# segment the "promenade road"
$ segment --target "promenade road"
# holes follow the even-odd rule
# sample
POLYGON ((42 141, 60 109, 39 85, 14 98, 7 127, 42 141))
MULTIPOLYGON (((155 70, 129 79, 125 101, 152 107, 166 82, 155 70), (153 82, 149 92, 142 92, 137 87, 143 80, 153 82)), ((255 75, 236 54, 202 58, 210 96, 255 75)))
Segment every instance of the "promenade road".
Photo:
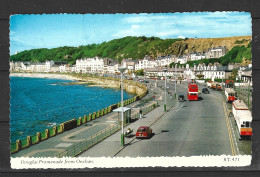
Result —
MULTIPOLYGON (((145 118, 137 121, 127 127, 134 129, 134 134, 139 126, 146 125, 151 125, 154 135, 149 139, 138 140, 134 137, 130 138, 126 138, 126 146, 124 147, 120 146, 120 132, 118 132, 96 145, 96 146, 81 154, 80 157, 150 157, 173 156, 189 156, 212 155, 236 155, 240 154, 236 137, 234 134, 235 132, 227 115, 227 110, 225 100, 222 92, 215 91, 211 91, 211 94, 200 94, 200 101, 195 101, 175 102, 170 100, 167 94, 167 105, 171 103, 173 107, 168 107, 169 110, 165 113, 163 110, 164 101, 159 101, 160 106, 147 114, 145 118)), ((187 87, 187 83, 180 84, 177 85, 177 93, 186 95, 187 87)), ((170 89, 174 91, 174 84, 169 82, 170 89)), ((165 82, 158 82, 159 86, 163 85, 165 82)), ((202 89, 203 85, 199 87, 202 89)))

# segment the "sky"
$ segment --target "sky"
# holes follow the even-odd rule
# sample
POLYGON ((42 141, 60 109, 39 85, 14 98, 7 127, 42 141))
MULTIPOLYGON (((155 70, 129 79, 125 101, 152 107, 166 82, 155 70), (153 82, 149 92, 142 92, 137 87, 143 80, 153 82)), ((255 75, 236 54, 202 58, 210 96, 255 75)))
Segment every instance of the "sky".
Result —
POLYGON ((96 44, 127 36, 144 36, 149 37, 154 36, 162 39, 177 38, 196 38, 211 38, 252 35, 251 14, 247 12, 193 12, 189 13, 153 13, 149 14, 145 13, 141 14, 54 14, 32 15, 12 15, 10 18, 10 54, 36 48, 52 48, 66 46, 75 46, 86 45, 96 43, 96 44))

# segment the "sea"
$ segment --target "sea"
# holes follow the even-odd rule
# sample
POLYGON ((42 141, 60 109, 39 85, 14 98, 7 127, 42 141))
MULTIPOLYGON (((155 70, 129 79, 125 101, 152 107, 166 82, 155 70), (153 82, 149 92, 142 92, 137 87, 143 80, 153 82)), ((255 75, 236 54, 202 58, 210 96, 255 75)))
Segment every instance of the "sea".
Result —
MULTIPOLYGON (((29 135, 34 135, 38 132, 42 132, 46 129, 59 124, 70 119, 82 117, 89 114, 116 103, 120 102, 121 98, 121 91, 117 89, 112 89, 97 87, 93 87, 86 85, 73 85, 68 83, 76 81, 58 79, 22 77, 10 77, 10 139, 12 143, 18 139, 23 140, 29 135)), ((136 96, 131 94, 124 91, 124 100, 136 96)))

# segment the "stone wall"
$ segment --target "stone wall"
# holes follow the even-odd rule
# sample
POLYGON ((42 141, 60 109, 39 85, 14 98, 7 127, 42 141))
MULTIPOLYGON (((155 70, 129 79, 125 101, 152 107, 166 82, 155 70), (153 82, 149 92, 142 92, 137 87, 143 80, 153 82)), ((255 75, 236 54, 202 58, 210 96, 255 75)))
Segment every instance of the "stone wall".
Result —
MULTIPOLYGON (((116 78, 104 77, 100 77, 94 76, 96 77, 80 76, 76 76, 75 74, 74 78, 82 82, 85 82, 91 84, 92 86, 96 86, 108 88, 120 89, 121 87, 121 80, 116 78)), ((123 80, 123 87, 126 92, 136 94, 140 96, 143 95, 143 96, 146 95, 147 91, 147 87, 144 85, 138 82, 130 80, 123 80)))

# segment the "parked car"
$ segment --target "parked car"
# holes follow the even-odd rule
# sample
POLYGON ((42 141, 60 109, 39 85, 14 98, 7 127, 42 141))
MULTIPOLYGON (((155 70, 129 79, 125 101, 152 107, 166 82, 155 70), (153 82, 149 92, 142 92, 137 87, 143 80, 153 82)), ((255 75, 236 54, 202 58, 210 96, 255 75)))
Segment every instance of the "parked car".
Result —
POLYGON ((185 101, 185 99, 184 95, 178 95, 178 101, 185 101))
POLYGON ((141 126, 137 129, 136 136, 137 140, 139 138, 150 138, 152 135, 152 129, 150 127, 146 126, 141 126))
POLYGON ((209 88, 203 88, 202 91, 202 93, 207 94, 209 94, 210 93, 208 89, 209 88))

